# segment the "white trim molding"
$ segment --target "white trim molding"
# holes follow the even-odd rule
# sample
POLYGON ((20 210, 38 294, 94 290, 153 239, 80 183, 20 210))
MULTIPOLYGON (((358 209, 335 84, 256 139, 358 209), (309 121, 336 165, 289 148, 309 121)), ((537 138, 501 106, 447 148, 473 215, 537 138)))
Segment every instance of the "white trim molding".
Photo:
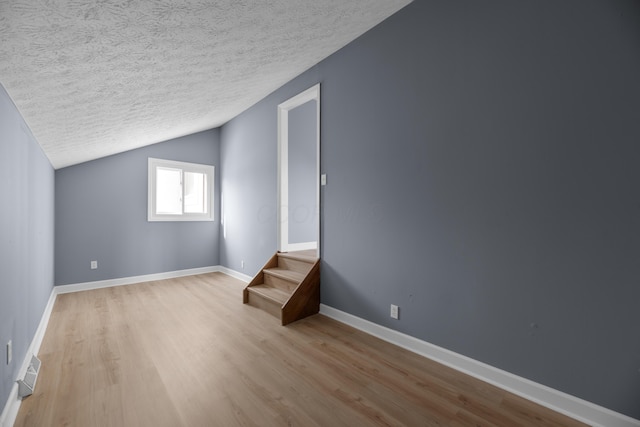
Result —
POLYGON ((288 147, 289 143, 289 111, 310 101, 315 100, 317 104, 316 109, 316 163, 316 180, 315 184, 316 192, 316 206, 319 210, 320 202, 320 118, 320 83, 317 84, 297 95, 279 104, 277 108, 277 198, 278 202, 277 221, 278 251, 287 252, 294 250, 316 249, 319 256, 320 232, 320 224, 319 217, 316 226, 316 242, 308 242, 295 245, 289 243, 288 219, 289 193, 288 147))
POLYGON ((214 207, 213 203, 215 167, 210 165, 191 163, 153 158, 148 157, 148 216, 147 220, 150 222, 171 221, 214 221, 214 207), (158 173, 160 169, 171 170, 178 173, 180 190, 179 199, 180 209, 180 213, 164 214, 157 212, 157 199, 158 173), (192 213, 187 212, 185 204, 188 197, 186 194, 186 185, 187 181, 185 177, 187 173, 193 173, 202 174, 204 178, 202 191, 203 203, 206 212, 192 213))
POLYGON ((60 294, 111 287, 118 286, 127 285, 146 282, 195 275, 222 271, 220 266, 205 267, 181 270, 144 275, 121 278, 98 281, 80 283, 64 285, 59 285, 55 287, 56 292, 60 294))
MULTIPOLYGON (((53 287, 48 301, 34 336, 28 348, 18 374, 18 378, 24 377, 31 361, 31 356, 39 353, 40 348, 50 318, 57 294, 56 287, 53 287)), ((10 393, 8 399, 0 416, 0 427, 13 427, 22 401, 18 395, 18 383, 14 382, 10 393)))
POLYGON ((596 427, 640 427, 640 421, 584 400, 510 373, 419 339, 360 318, 321 303, 320 310, 321 314, 374 336, 388 342, 452 368, 570 417, 596 427))
POLYGON ((220 272, 228 275, 242 281, 246 283, 248 283, 254 278, 252 277, 247 275, 228 268, 223 266, 217 266, 219 272, 220 272))
MULTIPOLYGON (((510 373, 446 349, 352 315, 321 303, 320 310, 321 314, 348 325, 393 344, 467 374, 570 417, 596 427, 640 427, 640 421, 584 400, 510 373)), ((252 277, 222 266, 206 267, 93 282, 54 286, 33 339, 27 351, 18 376, 22 377, 25 373, 32 355, 38 354, 52 311, 57 295, 67 293, 167 279, 216 272, 220 272, 247 283, 251 281, 252 277)), ((12 427, 17 416, 21 402, 18 396, 18 387, 15 383, 0 417, 0 427, 12 427)))

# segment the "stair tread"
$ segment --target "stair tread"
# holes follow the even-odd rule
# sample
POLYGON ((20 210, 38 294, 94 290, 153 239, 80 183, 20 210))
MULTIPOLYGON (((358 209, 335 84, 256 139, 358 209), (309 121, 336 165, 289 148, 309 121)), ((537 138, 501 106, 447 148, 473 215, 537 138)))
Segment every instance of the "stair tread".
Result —
POLYGON ((299 283, 304 279, 306 275, 302 273, 291 270, 280 268, 271 268, 263 270, 265 274, 269 274, 292 282, 299 283))
POLYGON ((316 262, 318 258, 316 254, 311 251, 300 251, 296 252, 278 252, 277 256, 294 259, 312 264, 316 262))
POLYGON ((265 284, 260 284, 246 288, 249 292, 258 294, 264 297, 280 304, 284 304, 290 297, 290 293, 278 288, 265 284))

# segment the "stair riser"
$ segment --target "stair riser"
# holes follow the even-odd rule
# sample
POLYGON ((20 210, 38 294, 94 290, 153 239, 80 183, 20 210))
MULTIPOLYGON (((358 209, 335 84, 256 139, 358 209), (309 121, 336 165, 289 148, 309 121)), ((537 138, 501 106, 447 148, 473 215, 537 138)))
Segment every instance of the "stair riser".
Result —
POLYGON ((282 311, 281 306, 274 302, 261 296, 261 295, 255 293, 249 292, 248 297, 248 304, 252 306, 260 309, 267 312, 272 315, 281 320, 282 311))
POLYGON ((298 272, 306 275, 312 268, 313 264, 303 261, 282 257, 278 257, 278 266, 281 268, 290 270, 298 272))
POLYGON ((293 282, 269 275, 270 274, 264 274, 264 283, 278 288, 290 293, 294 291, 298 284, 293 282))

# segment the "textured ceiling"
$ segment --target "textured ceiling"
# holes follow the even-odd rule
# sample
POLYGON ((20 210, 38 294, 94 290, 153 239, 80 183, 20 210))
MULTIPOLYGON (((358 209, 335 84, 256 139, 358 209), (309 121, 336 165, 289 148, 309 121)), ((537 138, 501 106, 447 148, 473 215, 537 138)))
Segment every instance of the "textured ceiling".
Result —
POLYGON ((294 77, 345 45, 406 5, 412 0, 220 0, 0 0, 0 80, 56 169, 222 125, 294 77))

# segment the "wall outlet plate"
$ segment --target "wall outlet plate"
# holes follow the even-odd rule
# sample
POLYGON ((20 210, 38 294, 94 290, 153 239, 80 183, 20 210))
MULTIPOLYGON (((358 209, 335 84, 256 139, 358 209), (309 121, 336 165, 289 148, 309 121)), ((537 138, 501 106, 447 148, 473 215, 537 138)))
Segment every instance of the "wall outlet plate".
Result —
POLYGON ((390 309, 390 317, 394 319, 399 319, 399 308, 397 305, 391 304, 390 309))
POLYGON ((97 260, 92 260, 94 261, 91 261, 90 265, 91 269, 97 269, 98 265, 97 264, 97 260))

